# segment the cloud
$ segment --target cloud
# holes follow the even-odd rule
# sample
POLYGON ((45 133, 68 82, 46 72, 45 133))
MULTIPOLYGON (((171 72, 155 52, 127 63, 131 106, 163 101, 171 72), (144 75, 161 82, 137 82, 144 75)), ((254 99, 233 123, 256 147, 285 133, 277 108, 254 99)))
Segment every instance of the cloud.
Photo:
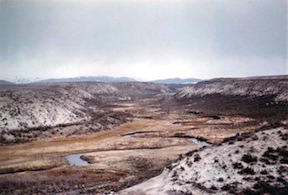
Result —
POLYGON ((205 78, 219 76, 238 76, 268 74, 287 74, 287 0, 244 0, 240 1, 220 0, 182 0, 170 1, 102 0, 97 1, 87 0, 82 1, 68 0, 61 1, 23 0, 1 0, 0 5, 0 67, 6 71, 0 73, 1 78, 15 78, 15 75, 26 77, 62 77, 88 75, 106 75, 140 77, 146 79, 152 79, 168 77, 200 77, 205 78))

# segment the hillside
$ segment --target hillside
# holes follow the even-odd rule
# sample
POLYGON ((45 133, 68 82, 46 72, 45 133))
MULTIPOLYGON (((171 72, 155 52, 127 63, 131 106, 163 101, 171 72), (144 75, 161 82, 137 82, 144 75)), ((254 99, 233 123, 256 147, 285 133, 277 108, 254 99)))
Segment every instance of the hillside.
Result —
POLYGON ((3 143, 17 142, 41 136, 47 137, 54 135, 67 135, 78 134, 108 129, 127 121, 129 114, 121 111, 115 111, 111 110, 114 104, 118 102, 130 100, 132 98, 139 96, 163 94, 171 92, 171 89, 164 85, 151 83, 122 83, 112 84, 92 82, 82 83, 59 83, 35 84, 4 86, 0 89, 0 130, 1 134, 0 138, 3 143))
POLYGON ((14 83, 3 80, 0 80, 0 85, 9 85, 14 84, 14 83))
POLYGON ((174 163, 165 169, 162 174, 143 183, 125 190, 119 194, 123 195, 128 194, 164 195, 181 194, 260 194, 288 194, 288 150, 287 145, 288 137, 287 128, 283 127, 281 128, 271 129, 254 133, 239 135, 217 146, 203 148, 197 151, 190 152, 182 156, 174 163))
POLYGON ((288 114, 288 76, 275 76, 271 77, 232 78, 214 79, 197 83, 186 87, 181 90, 174 96, 178 103, 185 108, 189 108, 191 110, 196 110, 200 112, 207 112, 211 114, 240 115, 242 115, 263 120, 272 120, 276 121, 285 119, 288 114))
POLYGON ((214 79, 197 83, 197 84, 189 86, 185 88, 180 92, 179 91, 178 97, 183 98, 189 98, 195 96, 202 96, 215 94, 237 96, 246 96, 253 97, 270 96, 274 98, 275 102, 288 101, 288 76, 276 76, 274 77, 262 77, 240 78, 236 78, 234 79, 230 78, 214 79))
POLYGON ((148 82, 124 82, 122 83, 113 83, 113 87, 114 85, 122 93, 129 96, 130 97, 139 97, 151 96, 159 94, 166 94, 175 92, 176 89, 174 85, 170 85, 160 84, 148 82))

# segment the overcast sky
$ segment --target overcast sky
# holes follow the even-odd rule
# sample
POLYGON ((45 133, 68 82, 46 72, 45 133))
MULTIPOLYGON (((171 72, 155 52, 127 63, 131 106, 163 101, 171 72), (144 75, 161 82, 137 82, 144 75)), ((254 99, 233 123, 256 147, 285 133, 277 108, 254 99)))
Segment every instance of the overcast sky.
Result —
POLYGON ((201 78, 267 75, 288 74, 287 61, 287 0, 94 0, 0 0, 0 79, 13 80, 17 78, 50 78, 103 75, 116 76, 126 76, 146 80, 173 77, 187 78, 192 77, 201 78))

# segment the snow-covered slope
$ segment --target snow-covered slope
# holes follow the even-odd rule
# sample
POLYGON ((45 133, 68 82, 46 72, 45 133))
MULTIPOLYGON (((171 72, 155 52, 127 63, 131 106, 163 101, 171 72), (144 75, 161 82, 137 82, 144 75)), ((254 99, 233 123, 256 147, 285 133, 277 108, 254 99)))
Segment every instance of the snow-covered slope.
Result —
POLYGON ((57 83, 37 84, 15 85, 4 86, 0 88, 0 133, 4 130, 16 130, 39 127, 47 127, 68 124, 78 124, 97 120, 103 116, 103 112, 113 112, 105 110, 105 106, 115 102, 116 101, 130 100, 132 96, 138 96, 150 94, 154 95, 158 94, 172 92, 166 85, 151 83, 115 83, 83 82, 81 83, 57 83))
MULTIPOLYGON (((9 86, 0 88, 0 131, 15 129, 23 129, 41 126, 53 126, 61 124, 74 123, 79 123, 90 120, 91 116, 87 110, 91 109, 87 103, 88 100, 99 101, 105 97, 105 99, 122 97, 118 89, 108 84, 98 83, 91 83, 67 84, 63 83, 64 84, 19 85, 9 86)), ((93 110, 97 111, 97 104, 93 105, 93 110)))
POLYGON ((275 101, 288 101, 288 75, 284 76, 264 77, 243 78, 239 78, 231 79, 227 78, 219 79, 214 79, 197 83, 197 84, 186 87, 179 92, 176 96, 179 98, 189 98, 193 96, 202 96, 214 94, 229 95, 234 95, 255 97, 266 96, 275 96, 275 101))
POLYGON ((188 153, 184 156, 180 157, 179 160, 164 170, 162 174, 143 183, 127 189, 119 193, 120 195, 137 194, 150 195, 201 194, 288 194, 288 129, 282 127, 263 131, 252 134, 246 134, 238 136, 218 146, 214 146, 203 148, 198 151, 188 153))

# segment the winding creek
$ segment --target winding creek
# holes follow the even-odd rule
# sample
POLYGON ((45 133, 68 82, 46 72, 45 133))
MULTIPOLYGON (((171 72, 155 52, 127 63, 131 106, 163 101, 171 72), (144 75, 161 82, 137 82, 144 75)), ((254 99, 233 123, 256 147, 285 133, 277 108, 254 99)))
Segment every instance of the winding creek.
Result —
MULTIPOLYGON (((89 164, 89 163, 80 157, 86 153, 77 153, 79 154, 74 154, 68 155, 64 157, 68 162, 70 166, 88 166, 89 164)), ((212 145, 204 141, 202 141, 196 138, 184 138, 186 139, 191 142, 192 142, 197 145, 202 146, 209 146, 212 145)), ((141 132, 136 132, 123 135, 121 136, 125 137, 129 137, 128 138, 134 137, 140 134, 148 132, 143 132, 139 131, 141 132)), ((0 177, 4 177, 12 174, 14 173, 2 173, 4 174, 0 174, 0 177)), ((152 131, 151 131, 147 133, 150 133, 154 132, 152 131)))
MULTIPOLYGON (((70 166, 88 166, 89 164, 89 163, 81 158, 82 155, 84 155, 84 153, 79 153, 77 154, 73 154, 65 156, 65 158, 68 162, 70 166)), ((196 138, 185 138, 189 141, 192 142, 197 145, 202 146, 209 146, 212 145, 204 141, 202 141, 196 138)), ((122 137, 133 137, 138 135, 142 133, 143 132, 137 132, 135 133, 127 134, 122 137)))

